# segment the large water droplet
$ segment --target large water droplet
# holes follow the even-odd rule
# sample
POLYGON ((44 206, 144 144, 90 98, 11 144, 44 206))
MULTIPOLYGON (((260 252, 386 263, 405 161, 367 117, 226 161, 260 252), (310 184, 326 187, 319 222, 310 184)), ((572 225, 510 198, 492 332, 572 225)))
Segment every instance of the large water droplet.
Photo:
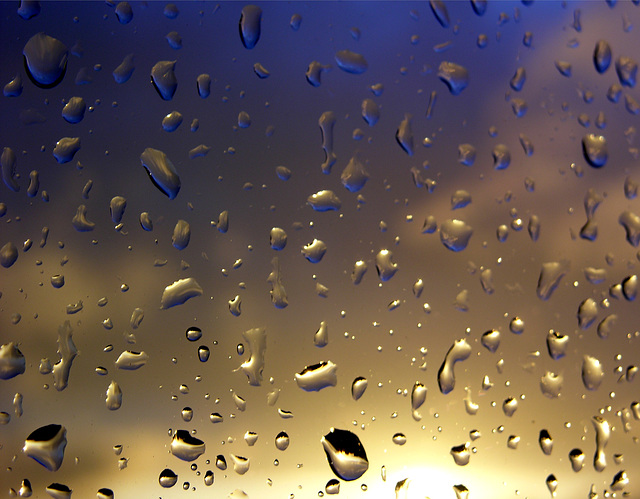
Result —
POLYGON ((177 430, 172 438, 171 447, 171 453, 175 456, 182 460, 190 462, 195 460, 206 451, 204 442, 194 437, 186 430, 177 430))
POLYGON ((369 175, 356 153, 350 160, 348 164, 343 171, 341 175, 341 180, 346 189, 352 192, 358 192, 364 187, 369 177, 369 175))
POLYGON ((0 379, 7 380, 24 373, 26 368, 26 359, 15 343, 10 342, 1 346, 0 347, 0 379))
POLYGON ((465 443, 457 446, 453 446, 450 451, 456 465, 460 466, 464 466, 468 464, 470 460, 470 446, 469 441, 465 443))
POLYGON ((122 398, 123 394, 117 382, 112 381, 109 386, 106 392, 106 397, 105 401, 107 409, 112 411, 120 408, 122 404, 122 398))
POLYGON ((551 296, 569 269, 569 260, 562 260, 558 262, 550 262, 544 263, 543 262, 538 281, 537 290, 537 296, 542 300, 548 300, 551 296))
POLYGON ((188 300, 194 297, 200 296, 203 294, 203 290, 194 278, 190 277, 189 278, 181 279, 176 281, 172 284, 165 287, 162 295, 160 309, 166 309, 183 304, 188 300))
POLYGON ((278 434, 275 439, 275 445, 278 450, 283 451, 287 449, 290 443, 290 439, 288 434, 283 431, 279 433, 278 434))
POLYGON ((50 471, 57 471, 61 466, 63 461, 65 448, 67 444, 66 434, 66 430, 63 426, 56 424, 51 424, 41 427, 32 432, 25 441, 23 452, 50 471))
POLYGON ((73 138, 69 137, 64 137, 59 140, 53 150, 53 155, 59 164, 63 164, 72 161, 76 153, 80 150, 81 146, 80 138, 76 137, 73 138))
POLYGON ((321 442, 325 451, 330 467, 336 476, 346 481, 352 481, 358 479, 367 471, 369 464, 365 450, 358 436, 349 431, 332 428, 329 432, 321 438, 321 442))
POLYGON ((68 51, 67 47, 60 41, 41 32, 30 38, 23 50, 26 71, 28 76, 35 85, 42 88, 52 88, 59 84, 63 79, 67 69, 68 51))
POLYGON ((632 88, 635 87, 638 68, 638 65, 636 61, 629 57, 622 56, 617 59, 615 64, 618 77, 620 82, 623 86, 627 86, 632 88))
POLYGON ((439 66, 437 76, 445 83, 449 89, 451 94, 458 95, 468 86, 469 80, 469 75, 467 69, 460 65, 451 62, 443 61, 439 66))
POLYGON ((606 466, 606 458, 604 450, 608 442, 610 435, 610 426, 607 420, 599 416, 593 416, 592 421, 596 434, 596 450, 594 456, 594 467, 596 471, 600 472, 604 470, 606 466))
POLYGON ((585 456, 582 450, 577 448, 575 448, 570 451, 569 455, 569 459, 571 463, 572 468, 574 472, 579 472, 583 468, 585 456))
POLYGON ((596 390, 600 385, 604 376, 603 368, 599 360, 591 356, 586 355, 583 357, 582 372, 582 379, 585 387, 590 390, 596 390))
POLYGON ((174 72, 176 63, 178 61, 158 61, 153 67, 151 71, 151 80, 154 87, 163 100, 167 101, 172 99, 177 89, 178 82, 174 72))
POLYGON ((553 447, 553 440, 549 433, 546 429, 542 429, 539 434, 539 439, 538 439, 541 449, 545 455, 551 455, 553 447))
POLYGON ((128 81, 131 77, 135 69, 134 60, 134 54, 132 53, 125 56, 121 64, 116 67, 113 72, 113 77, 117 84, 122 84, 128 81))
POLYGON ((560 374, 556 374, 548 370, 542 378, 541 377, 540 386, 541 390, 544 395, 550 398, 557 398, 560 394, 562 389, 563 383, 563 376, 560 374))
POLYGON ((144 351, 138 352, 131 351, 127 350, 128 351, 123 351, 115 362, 115 366, 119 369, 126 370, 136 370, 144 366, 147 362, 149 358, 148 354, 144 351))
POLYGON ((171 469, 166 468, 160 473, 159 478, 159 484, 164 488, 171 488, 176 484, 178 479, 178 475, 174 473, 171 469))
POLYGON ((349 50, 341 50, 336 53, 335 58, 337 64, 339 68, 348 73, 355 74, 363 74, 368 68, 368 64, 363 55, 349 50))
POLYGON ((261 22, 262 10, 260 7, 253 5, 247 5, 242 9, 241 16, 239 23, 239 29, 241 40, 245 48, 249 49, 253 49, 259 40, 261 33, 261 22))
POLYGON ((500 338, 501 336, 499 331, 494 329, 486 332, 482 335, 481 340, 482 345, 490 351, 490 352, 495 353, 500 345, 500 338))
POLYGON ((546 343, 549 354, 555 361, 565 356, 569 340, 569 336, 561 334, 553 330, 550 330, 547 335, 546 343))
POLYGON ((352 384, 351 389, 352 398, 356 401, 360 399, 366 390, 368 386, 368 382, 366 378, 362 377, 358 377, 353 380, 352 384))
POLYGON ((586 160, 592 167, 599 168, 606 164, 608 157, 608 149, 605 137, 592 134, 588 134, 583 137, 582 142, 583 152, 586 160))
POLYGON ((384 282, 390 280, 394 276, 398 269, 398 265, 392 261, 393 254, 389 250, 383 249, 376 256, 376 267, 380 280, 384 282))
POLYGON ((432 11, 440 25, 445 28, 448 28, 450 24, 449 14, 445 3, 441 0, 430 0, 430 6, 432 11))
POLYGON ((440 238, 445 247, 455 252, 464 250, 467 246, 473 231, 471 227, 462 221, 454 219, 450 219, 443 222, 440 226, 440 238))
POLYGON ((313 263, 319 263, 322 259, 326 252, 327 248, 326 244, 322 241, 315 238, 312 242, 302 247, 301 252, 304 257, 309 261, 313 263))
POLYGON ((180 190, 181 182, 176 170, 171 160, 167 157, 165 153, 156 149, 148 148, 141 154, 140 158, 142 165, 146 170, 152 182, 157 188, 171 199, 175 198, 180 190))
POLYGON ((341 201, 332 190, 321 190, 307 198, 307 203, 316 211, 323 212, 328 211, 339 210, 341 207, 341 201))
POLYGON ((172 244, 175 248, 179 250, 183 250, 189 244, 191 233, 190 227, 189 223, 183 220, 179 220, 175 225, 172 237, 172 244))
POLYGON ((266 342, 266 330, 263 328, 253 328, 242 333, 243 338, 247 342, 249 351, 249 358, 237 369, 242 371, 247 376, 249 384, 253 386, 259 386, 262 381, 262 374, 265 362, 266 342))
POLYGON ((299 387, 306 391, 317 391, 330 386, 336 386, 337 382, 337 365, 330 361, 326 361, 311 366, 305 367, 300 373, 296 373, 295 379, 299 387))
POLYGON ((580 303, 577 314, 579 327, 584 330, 590 327, 593 323, 597 317, 598 311, 598 306, 595 300, 591 298, 584 299, 584 301, 580 303))
POLYGON ((404 117, 399 126, 396 132, 396 140, 401 147, 409 156, 413 156, 414 152, 414 145, 413 134, 411 125, 412 115, 407 113, 404 117))
POLYGON ((599 40, 596 44, 593 55, 593 59, 595 67, 598 73, 602 73, 606 72, 609 67, 611 63, 612 56, 611 49, 607 41, 603 40, 599 40))
POLYGON ((510 164, 511 160, 510 150, 505 144, 499 144, 494 147, 492 152, 494 163, 494 169, 499 170, 507 169, 510 164))

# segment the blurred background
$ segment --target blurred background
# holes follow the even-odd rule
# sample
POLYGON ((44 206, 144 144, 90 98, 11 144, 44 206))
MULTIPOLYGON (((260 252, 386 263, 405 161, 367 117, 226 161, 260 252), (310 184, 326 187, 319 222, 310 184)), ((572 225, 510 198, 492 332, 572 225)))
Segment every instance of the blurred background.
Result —
MULTIPOLYGON (((636 2, 264 2, 251 9, 241 2, 1 2, 2 182, 0 189, 0 344, 15 343, 25 359, 25 373, 0 381, 0 450, 2 495, 15 496, 28 478, 35 497, 46 497, 45 488, 56 481, 72 489, 75 497, 90 497, 107 487, 119 498, 154 497, 316 497, 335 492, 327 482, 339 480, 339 497, 637 497, 640 462, 637 364, 640 355, 637 300, 638 231, 637 62, 639 8, 636 2), (368 470, 354 481, 333 473, 321 440, 333 428, 352 431, 366 452, 368 470), (53 473, 22 451, 28 435, 49 423, 65 427, 67 442, 61 467, 53 473), (173 200, 153 183, 140 158, 147 147, 164 152, 181 181, 173 200), (57 363, 69 345, 58 330, 68 320, 77 353, 62 391, 42 359, 57 363), (461 338, 468 344, 467 358, 455 363, 455 387, 444 395, 437 378, 449 349, 461 338), (307 392, 295 379, 306 367, 330 361, 336 365, 336 379, 307 392), (184 429, 205 443, 206 451, 191 463, 171 453, 172 435, 184 429), (172 307, 160 309, 165 287, 191 277, 202 293, 172 307), (241 365, 259 364, 259 351, 242 333, 264 327, 266 342, 261 384, 253 387, 241 365), (159 61, 174 61, 175 94, 166 101, 154 87, 173 88, 172 76, 151 71, 159 61), (115 363, 123 351, 145 352, 146 363, 134 371, 115 363), (609 428, 604 468, 595 466, 597 428, 609 428), (326 211, 315 210, 309 197, 326 189, 339 199, 326 211), (112 381, 122 390, 122 407, 110 411, 104 399, 112 381), (550 356, 547 345, 550 329, 565 337, 561 355, 550 356), (412 417, 412 389, 417 382, 425 386, 427 398, 412 417), (63 138, 80 138, 79 149, 57 161, 63 138), (287 233, 285 248, 273 250, 270 235, 275 227, 287 233), (111 215, 110 203, 119 195, 127 201, 121 221, 111 215), (158 478, 166 467, 179 476, 173 488, 162 487, 158 478), (545 455, 538 440, 543 429, 552 437, 552 450, 545 455), (469 464, 457 465, 452 447, 467 448, 469 464), (304 256, 316 249, 321 240, 327 251, 316 264, 304 256), (366 391, 354 401, 352 382, 365 377, 366 391), (249 459, 249 471, 237 473, 232 455, 249 459), (605 142, 608 156, 588 159, 587 152, 605 142), (288 449, 279 451, 274 440, 283 430, 290 438, 288 449), (83 204, 91 230, 72 221, 83 204), (288 306, 276 308, 269 293, 277 295, 285 290, 288 306), (569 454, 577 448, 585 459, 575 472, 569 454), (483 344, 482 335, 497 330, 492 350, 483 344), (353 280, 354 265, 368 268, 358 285, 353 280), (313 341, 319 328, 328 333, 326 346, 313 341), (186 331, 201 328, 202 338, 189 342, 186 331), (140 226, 141 213, 149 213, 152 231, 140 226), (206 363, 198 358, 201 345, 211 352, 206 363), (326 151, 336 162, 323 172, 326 151), (454 252, 442 243, 457 239, 454 252), (229 467, 215 466, 221 454, 229 467)), ((2 373, 20 358, 3 346, 2 373)), ((343 464, 354 450, 346 446, 336 459, 343 464)))

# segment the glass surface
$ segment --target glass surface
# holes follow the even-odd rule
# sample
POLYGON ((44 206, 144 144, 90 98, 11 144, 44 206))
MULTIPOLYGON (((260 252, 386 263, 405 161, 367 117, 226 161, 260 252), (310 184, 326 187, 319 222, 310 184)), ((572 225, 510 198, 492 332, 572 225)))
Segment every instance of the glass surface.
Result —
POLYGON ((639 318, 636 277, 640 236, 637 62, 639 2, 440 2, 283 2, 245 3, 2 2, 2 183, 0 187, 0 423, 0 488, 2 496, 67 497, 119 497, 320 497, 413 497, 450 498, 638 497, 640 461, 639 318))

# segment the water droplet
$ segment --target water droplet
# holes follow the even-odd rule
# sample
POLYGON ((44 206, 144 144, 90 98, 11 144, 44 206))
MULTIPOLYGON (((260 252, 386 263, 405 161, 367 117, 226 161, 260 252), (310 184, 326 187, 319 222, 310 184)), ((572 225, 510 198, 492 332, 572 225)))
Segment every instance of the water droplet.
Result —
POLYGON ((430 0, 430 6, 432 11, 440 25, 445 28, 448 28, 450 24, 449 14, 445 3, 441 0, 430 0))
POLYGON ((81 146, 81 142, 79 137, 64 137, 59 140, 53 150, 53 155, 59 164, 63 164, 72 161, 76 153, 80 150, 81 146))
POLYGON ((166 468, 160 473, 159 478, 159 484, 164 488, 171 488, 176 484, 178 479, 178 475, 174 473, 171 469, 166 468))
POLYGON ((148 354, 143 351, 140 352, 128 351, 123 351, 115 362, 115 366, 120 369, 127 370, 136 370, 145 365, 149 358, 148 354))
POLYGON ((112 381, 109 386, 106 392, 106 397, 105 401, 107 409, 112 411, 117 410, 121 407, 123 394, 117 382, 112 381))
POLYGON ((469 497, 469 489, 465 486, 461 484, 460 484, 452 486, 456 495, 456 499, 468 499, 469 497))
POLYGON ((621 282, 622 287, 622 291, 624 296, 627 301, 634 301, 637 295, 638 291, 638 279, 637 275, 630 275, 623 279, 622 284, 621 282))
POLYGON ((324 65, 317 61, 312 61, 309 65, 305 74, 307 80, 312 86, 316 87, 320 86, 321 82, 321 76, 323 72, 327 72, 331 69, 331 65, 324 65))
MULTIPOLYGON (((390 250, 382 249, 376 256, 376 267, 379 277, 381 281, 385 282, 389 280, 394 276, 398 269, 398 265, 392 262, 393 255, 390 250)), ((365 269, 366 272, 366 266, 365 269)))
POLYGON ((351 279, 354 285, 359 285, 362 280, 368 268, 366 262, 359 260, 354 265, 351 275, 351 279))
POLYGON ((628 210, 625 210, 619 217, 619 223, 625 228, 626 234, 626 239, 632 246, 637 247, 640 245, 640 217, 628 210))
POLYGON ((40 88, 52 88, 59 84, 63 79, 67 69, 68 51, 67 47, 60 41, 45 34, 46 33, 40 32, 29 39, 24 48, 23 52, 27 74, 33 83, 40 88))
POLYGON ((23 20, 28 20, 38 15, 41 10, 41 6, 39 1, 21 0, 20 5, 17 12, 23 20))
POLYGON ((178 50, 182 48, 182 38, 178 32, 176 31, 170 31, 165 37, 170 47, 175 50, 178 50))
POLYGON ((509 397, 503 402, 502 407, 504 413, 507 417, 511 417, 514 414, 518 407, 518 400, 512 397, 509 397))
POLYGON ((151 71, 151 79, 154 87, 162 99, 166 101, 172 100, 173 97, 177 89, 178 82, 174 72, 176 63, 178 61, 158 61, 153 67, 151 71))
POLYGON ((58 346, 57 353, 61 359, 53 365, 54 386, 59 392, 67 388, 70 371, 73 361, 77 355, 78 351, 72 339, 72 329, 69 321, 65 321, 58 329, 58 346))
POLYGON ((119 22, 124 25, 130 23, 133 18, 133 10, 130 4, 126 1, 122 1, 117 4, 115 9, 115 13, 117 17, 119 22))
POLYGON ((490 351, 490 352, 495 353, 500 345, 500 332, 494 329, 486 332, 482 335, 481 340, 482 345, 490 351))
POLYGON ((299 387, 306 391, 319 391, 324 388, 331 386, 336 386, 337 382, 337 365, 330 361, 324 361, 317 364, 305 367, 301 372, 295 374, 295 379, 299 387))
POLYGON ((402 433, 395 433, 392 438, 393 443, 399 446, 401 446, 405 444, 407 440, 406 436, 402 433))
POLYGON ((314 335, 314 345, 318 347, 325 347, 328 343, 328 327, 325 321, 321 321, 319 328, 314 335))
POLYGON ((596 434, 596 450, 594 456, 594 467, 596 471, 600 472, 604 470, 606 466, 606 458, 604 450, 608 442, 610 435, 610 426, 607 420, 599 416, 593 416, 592 421, 596 434))
POLYGON ((253 386, 260 386, 262 379, 262 374, 265 362, 266 342, 266 330, 263 328, 253 328, 242 333, 244 340, 248 343, 249 357, 237 370, 240 370, 247 376, 249 384, 253 386))
POLYGON ((172 438, 171 447, 171 453, 178 458, 184 461, 190 462, 195 460, 206 451, 204 442, 194 437, 186 430, 177 430, 172 438))
POLYGON ((65 448, 67 444, 66 434, 66 430, 63 426, 56 424, 50 424, 41 427, 32 432, 25 441, 23 452, 50 471, 57 471, 62 464, 65 448))
POLYGON ((364 187, 369 177, 369 175, 356 153, 350 160, 348 164, 343 171, 341 175, 341 181, 345 188, 351 192, 358 192, 364 187))
POLYGON ((335 58, 337 64, 339 68, 348 73, 355 74, 363 74, 368 68, 368 64, 363 55, 349 50, 341 50, 336 53, 335 58))
POLYGON ((612 56, 610 47, 607 41, 603 40, 599 40, 596 44, 593 55, 593 59, 595 67, 598 73, 602 74, 607 71, 611 63, 612 56))
POLYGON ((110 213, 112 221, 115 225, 121 224, 127 204, 127 199, 121 196, 116 196, 111 199, 110 204, 110 213))
POLYGON ((313 263, 319 263, 322 259, 326 252, 327 248, 326 244, 322 241, 315 238, 312 242, 302 247, 301 252, 304 257, 309 261, 313 263))
POLYGON ((469 441, 465 443, 457 446, 453 446, 450 451, 456 465, 460 466, 464 466, 468 464, 470 460, 470 446, 469 441))
POLYGON ((165 153, 156 149, 148 148, 141 154, 140 158, 142 165, 146 170, 152 183, 162 192, 170 198, 168 199, 174 199, 177 195, 180 189, 181 184, 180 179, 174 166, 170 159, 167 157, 165 153))
POLYGON ((207 486, 211 486, 214 482, 214 475, 212 471, 211 470, 207 470, 204 477, 204 484, 207 486))
POLYGON ((349 431, 332 428, 329 432, 321 438, 321 442, 325 451, 330 467, 336 476, 346 481, 352 481, 358 479, 367 471, 369 464, 365 450, 359 438, 353 433, 349 431))
POLYGON ((358 377, 353 380, 351 388, 352 399, 356 401, 360 399, 366 390, 368 386, 368 382, 366 378, 362 377, 358 377))
POLYGON ((453 210, 465 207, 471 203, 472 199, 471 195, 468 191, 464 190, 457 190, 452 194, 451 199, 451 209, 453 210))
POLYGON ((275 445, 278 450, 283 451, 287 449, 290 443, 290 439, 287 433, 283 431, 279 433, 278 434, 275 439, 275 445))
POLYGON ((413 385, 411 396, 411 402, 412 416, 414 420, 418 421, 422 419, 422 414, 418 410, 424 403, 426 399, 427 393, 427 389, 424 384, 417 382, 413 385))
POLYGON ((470 144, 465 143, 458 146, 458 162, 466 166, 471 166, 474 164, 476 157, 476 148, 470 144))
POLYGON ((134 54, 132 53, 125 56, 121 63, 115 68, 112 74, 114 79, 117 84, 122 84, 128 81, 131 77, 135 69, 134 60, 134 54))
POLYGON ((66 499, 71 498, 72 490, 67 486, 63 484, 57 483, 53 483, 45 488, 46 493, 55 499, 66 499))
POLYGON ((541 378, 540 385, 541 390, 544 395, 550 398, 557 398, 560 394, 562 389, 563 381, 563 376, 560 374, 556 374, 552 372, 547 371, 543 377, 541 378))
POLYGON ((249 49, 253 49, 259 40, 261 33, 261 21, 262 11, 260 7, 253 5, 247 5, 242 9, 241 16, 239 23, 239 27, 241 40, 245 48, 249 49))
POLYGON ((440 227, 440 238, 445 247, 455 252, 464 250, 467 246, 473 231, 473 229, 464 222, 456 219, 450 219, 443 222, 440 227))
POLYGON ((569 459, 571 463, 572 468, 574 472, 579 472, 583 468, 585 456, 581 449, 575 448, 570 451, 569 455, 569 459))
POLYGON ((191 233, 190 227, 189 223, 183 220, 178 220, 174 228, 172 239, 172 244, 175 248, 179 250, 183 250, 189 244, 191 233))
POLYGON ((271 262, 272 266, 272 272, 268 275, 267 281, 271 286, 270 297, 271 295, 271 300, 275 307, 281 309, 287 307, 288 303, 287 293, 281 281, 281 272, 278 258, 274 257, 271 262))
POLYGON ((456 362, 464 360, 470 356, 472 349, 464 338, 455 341, 446 354, 443 362, 438 372, 438 382, 440 390, 443 394, 448 394, 454 389, 455 383, 455 379, 454 366, 456 362))
POLYGON ((8 268, 12 266, 17 260, 18 256, 18 251, 16 246, 11 242, 9 242, 0 248, 0 263, 4 268, 8 268))
POLYGON ((371 99, 363 99, 361 107, 361 113, 363 118, 367 123, 371 127, 375 125, 378 121, 380 117, 380 111, 379 107, 377 103, 371 99))
POLYGON ((630 481, 627 474, 625 470, 622 470, 615 474, 611 484, 611 489, 614 491, 620 491, 624 489, 628 485, 630 481))
POLYGON ((165 309, 184 304, 188 299, 202 295, 203 291, 195 279, 190 277, 176 281, 172 284, 165 287, 162 295, 160 308, 165 309))
POLYGON ((401 147, 409 156, 413 156, 414 152, 414 145, 413 134, 411 125, 412 115, 407 113, 404 117, 399 126, 396 132, 396 140, 401 147))
POLYGON ((565 356, 569 340, 569 336, 561 334, 553 330, 550 330, 547 335, 546 343, 549 354, 555 361, 565 356))
POLYGON ((586 354, 583 358, 582 371, 582 378, 584 386, 590 390, 596 390, 600 385, 604 376, 603 368, 599 360, 586 354))
POLYGON ((560 74, 566 77, 571 77, 572 71, 572 66, 569 62, 556 60, 555 65, 558 70, 560 74))
POLYGON ((513 90, 517 91, 521 91, 523 87, 526 80, 526 71, 524 67, 518 67, 514 75, 510 81, 510 85, 513 90))
POLYGON ((176 130, 181 124, 183 120, 183 117, 181 113, 177 111, 172 111, 163 118, 162 123, 162 128, 167 132, 172 132, 176 130))
POLYGON ((635 86, 638 67, 638 64, 631 58, 622 56, 617 59, 615 64, 618 77, 621 85, 626 86, 633 88, 635 86))
POLYGON ((339 210, 341 207, 341 201, 332 190, 321 190, 307 198, 307 203, 316 211, 322 212, 335 210, 339 210))
POLYGON ((537 296, 542 300, 548 300, 556 289, 562 279, 568 271, 570 265, 568 260, 562 260, 558 262, 552 262, 544 263, 543 262, 538 281, 537 290, 537 296))
POLYGON ((460 65, 451 62, 443 61, 439 66, 437 75, 448 87, 452 95, 459 95, 467 86, 469 82, 469 75, 467 69, 460 65))
POLYGON ((33 493, 30 481, 27 479, 23 479, 21 486, 18 492, 18 496, 21 497, 31 497, 32 493, 33 493))
POLYGON ((597 317, 598 311, 598 306, 595 300, 591 298, 588 298, 580 303, 577 314, 579 327, 584 330, 590 327, 593 323, 597 317))
POLYGON ((608 149, 605 137, 592 134, 586 134, 582 140, 583 152, 586 160, 592 167, 599 168, 606 164, 608 157, 608 149))
POLYGON ((217 455, 216 458, 215 464, 217 468, 223 471, 227 469, 227 465, 225 457, 222 455, 217 455))
POLYGON ((64 107, 62 111, 62 117, 68 122, 74 124, 79 123, 84 117, 86 106, 85 101, 80 97, 72 97, 64 107))

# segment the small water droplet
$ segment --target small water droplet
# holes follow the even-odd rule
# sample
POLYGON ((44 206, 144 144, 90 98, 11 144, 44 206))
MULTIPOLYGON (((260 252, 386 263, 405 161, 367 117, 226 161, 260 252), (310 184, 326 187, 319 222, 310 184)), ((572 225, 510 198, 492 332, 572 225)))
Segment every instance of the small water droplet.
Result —
POLYGON ((467 69, 460 65, 451 62, 443 61, 439 66, 437 75, 448 87, 452 95, 458 95, 468 86, 469 80, 469 75, 467 69))
POLYGON ((178 458, 184 461, 190 462, 195 460, 206 451, 204 442, 194 437, 186 430, 177 430, 172 438, 171 447, 171 453, 178 458))
POLYGON ((167 468, 160 473, 159 478, 159 484, 164 488, 171 488, 176 484, 178 479, 178 475, 174 473, 171 469, 167 468))
POLYGON ((470 446, 469 441, 465 443, 457 446, 453 446, 450 451, 456 465, 460 466, 464 466, 468 464, 470 460, 470 446))

